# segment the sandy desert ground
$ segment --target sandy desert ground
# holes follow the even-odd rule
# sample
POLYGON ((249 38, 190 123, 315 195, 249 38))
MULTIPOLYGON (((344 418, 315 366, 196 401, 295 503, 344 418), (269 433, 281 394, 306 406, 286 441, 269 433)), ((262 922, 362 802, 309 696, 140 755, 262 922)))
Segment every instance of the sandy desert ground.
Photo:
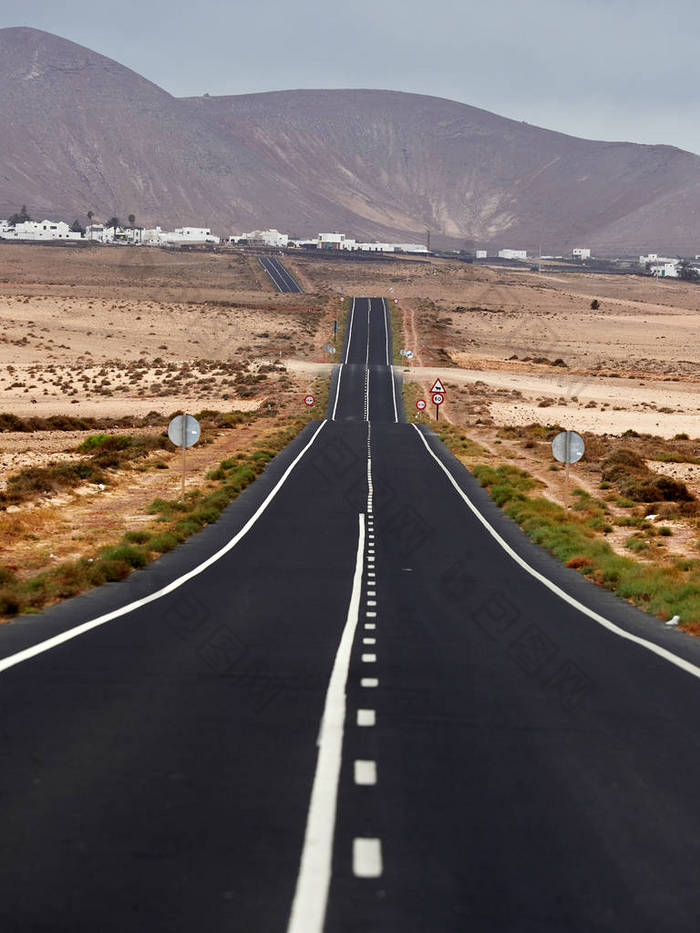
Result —
MULTIPOLYGON (((496 423, 516 425, 545 420, 599 433, 622 433, 629 428, 670 437, 682 432, 700 437, 700 288, 694 284, 615 275, 542 273, 473 265, 445 260, 409 260, 393 264, 332 262, 295 259, 294 268, 316 288, 350 295, 385 294, 402 312, 407 345, 416 354, 409 368, 426 391, 438 373, 444 383, 472 391, 479 417, 490 416, 496 423), (597 311, 590 307, 594 298, 600 303, 597 311)), ((443 413, 449 417, 449 397, 443 413)))
MULTIPOLYGON (((442 260, 373 262, 289 257, 285 260, 306 290, 302 295, 278 295, 253 256, 237 252, 216 254, 121 248, 59 248, 13 244, 0 250, 0 413, 26 419, 65 416, 96 419, 106 433, 121 432, 126 418, 130 435, 160 431, 174 410, 251 411, 266 405, 284 417, 299 411, 304 392, 330 372, 329 355, 321 349, 351 295, 386 295, 403 326, 404 342, 416 355, 403 374, 426 394, 436 375, 449 387, 442 416, 466 426, 495 457, 507 453, 498 433, 504 426, 551 422, 597 435, 620 435, 629 429, 670 438, 680 433, 700 438, 700 345, 696 339, 700 302, 700 287, 629 277, 518 272, 442 260)), ((54 560, 72 558, 150 520, 144 508, 154 496, 176 496, 180 475, 175 453, 159 451, 140 469, 115 477, 107 489, 84 488, 11 507, 0 521, 0 557, 32 574, 54 560)), ((20 468, 79 459, 76 448, 95 428, 80 430, 3 431, 0 437, 0 491, 20 468)), ((215 434, 192 454, 190 483, 196 485, 221 458, 256 443, 274 419, 215 434)), ((541 477, 553 499, 562 498, 561 480, 523 449, 512 456, 541 477)), ((664 464, 693 488, 700 493, 699 475, 692 464, 664 464)), ((693 544, 681 526, 669 549, 693 544)))

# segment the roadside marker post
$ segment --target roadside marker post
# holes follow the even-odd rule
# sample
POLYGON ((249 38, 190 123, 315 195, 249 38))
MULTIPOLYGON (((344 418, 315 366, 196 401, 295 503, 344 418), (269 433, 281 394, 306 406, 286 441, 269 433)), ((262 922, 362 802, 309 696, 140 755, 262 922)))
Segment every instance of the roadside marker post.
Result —
POLYGON ((170 422, 168 428, 168 436, 172 443, 182 448, 182 466, 181 497, 184 501, 185 491, 186 459, 186 448, 193 445, 200 439, 201 430, 200 425, 195 417, 186 413, 184 414, 175 416, 170 422))

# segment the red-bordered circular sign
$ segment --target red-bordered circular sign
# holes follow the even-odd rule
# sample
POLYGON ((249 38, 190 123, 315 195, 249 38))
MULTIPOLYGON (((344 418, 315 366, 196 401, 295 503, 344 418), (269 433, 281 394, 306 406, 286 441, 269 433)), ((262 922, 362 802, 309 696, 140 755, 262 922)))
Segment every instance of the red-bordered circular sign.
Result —
POLYGON ((315 403, 315 398, 313 395, 309 394, 305 396, 304 400, 304 404, 309 407, 312 407, 315 403))
POLYGON ((418 399, 416 402, 416 408, 420 411, 421 411, 425 410, 427 402, 423 399, 418 399))
POLYGON ((442 393, 433 393, 432 397, 433 403, 438 406, 444 402, 444 397, 442 393))

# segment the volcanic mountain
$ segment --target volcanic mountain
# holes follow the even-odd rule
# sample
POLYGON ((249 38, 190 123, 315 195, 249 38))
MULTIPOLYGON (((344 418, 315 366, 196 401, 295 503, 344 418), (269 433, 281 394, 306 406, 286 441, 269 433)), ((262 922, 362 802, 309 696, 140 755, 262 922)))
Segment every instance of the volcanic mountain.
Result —
POLYGON ((221 234, 271 226, 301 235, 339 229, 358 237, 423 241, 428 227, 434 243, 556 249, 587 245, 601 253, 653 249, 674 253, 700 253, 700 157, 674 147, 583 140, 508 119, 450 100, 383 90, 297 90, 224 97, 176 98, 122 65, 67 40, 24 27, 0 31, 0 217, 26 204, 33 216, 82 220, 90 209, 100 218, 136 214, 139 223, 208 225, 221 234))

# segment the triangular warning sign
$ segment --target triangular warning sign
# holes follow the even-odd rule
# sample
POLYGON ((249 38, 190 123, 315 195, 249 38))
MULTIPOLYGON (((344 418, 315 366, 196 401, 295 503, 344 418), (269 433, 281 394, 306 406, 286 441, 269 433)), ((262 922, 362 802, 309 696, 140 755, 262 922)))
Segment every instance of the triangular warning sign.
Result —
POLYGON ((432 393, 443 393, 446 391, 440 379, 438 377, 433 385, 430 391, 432 393))

